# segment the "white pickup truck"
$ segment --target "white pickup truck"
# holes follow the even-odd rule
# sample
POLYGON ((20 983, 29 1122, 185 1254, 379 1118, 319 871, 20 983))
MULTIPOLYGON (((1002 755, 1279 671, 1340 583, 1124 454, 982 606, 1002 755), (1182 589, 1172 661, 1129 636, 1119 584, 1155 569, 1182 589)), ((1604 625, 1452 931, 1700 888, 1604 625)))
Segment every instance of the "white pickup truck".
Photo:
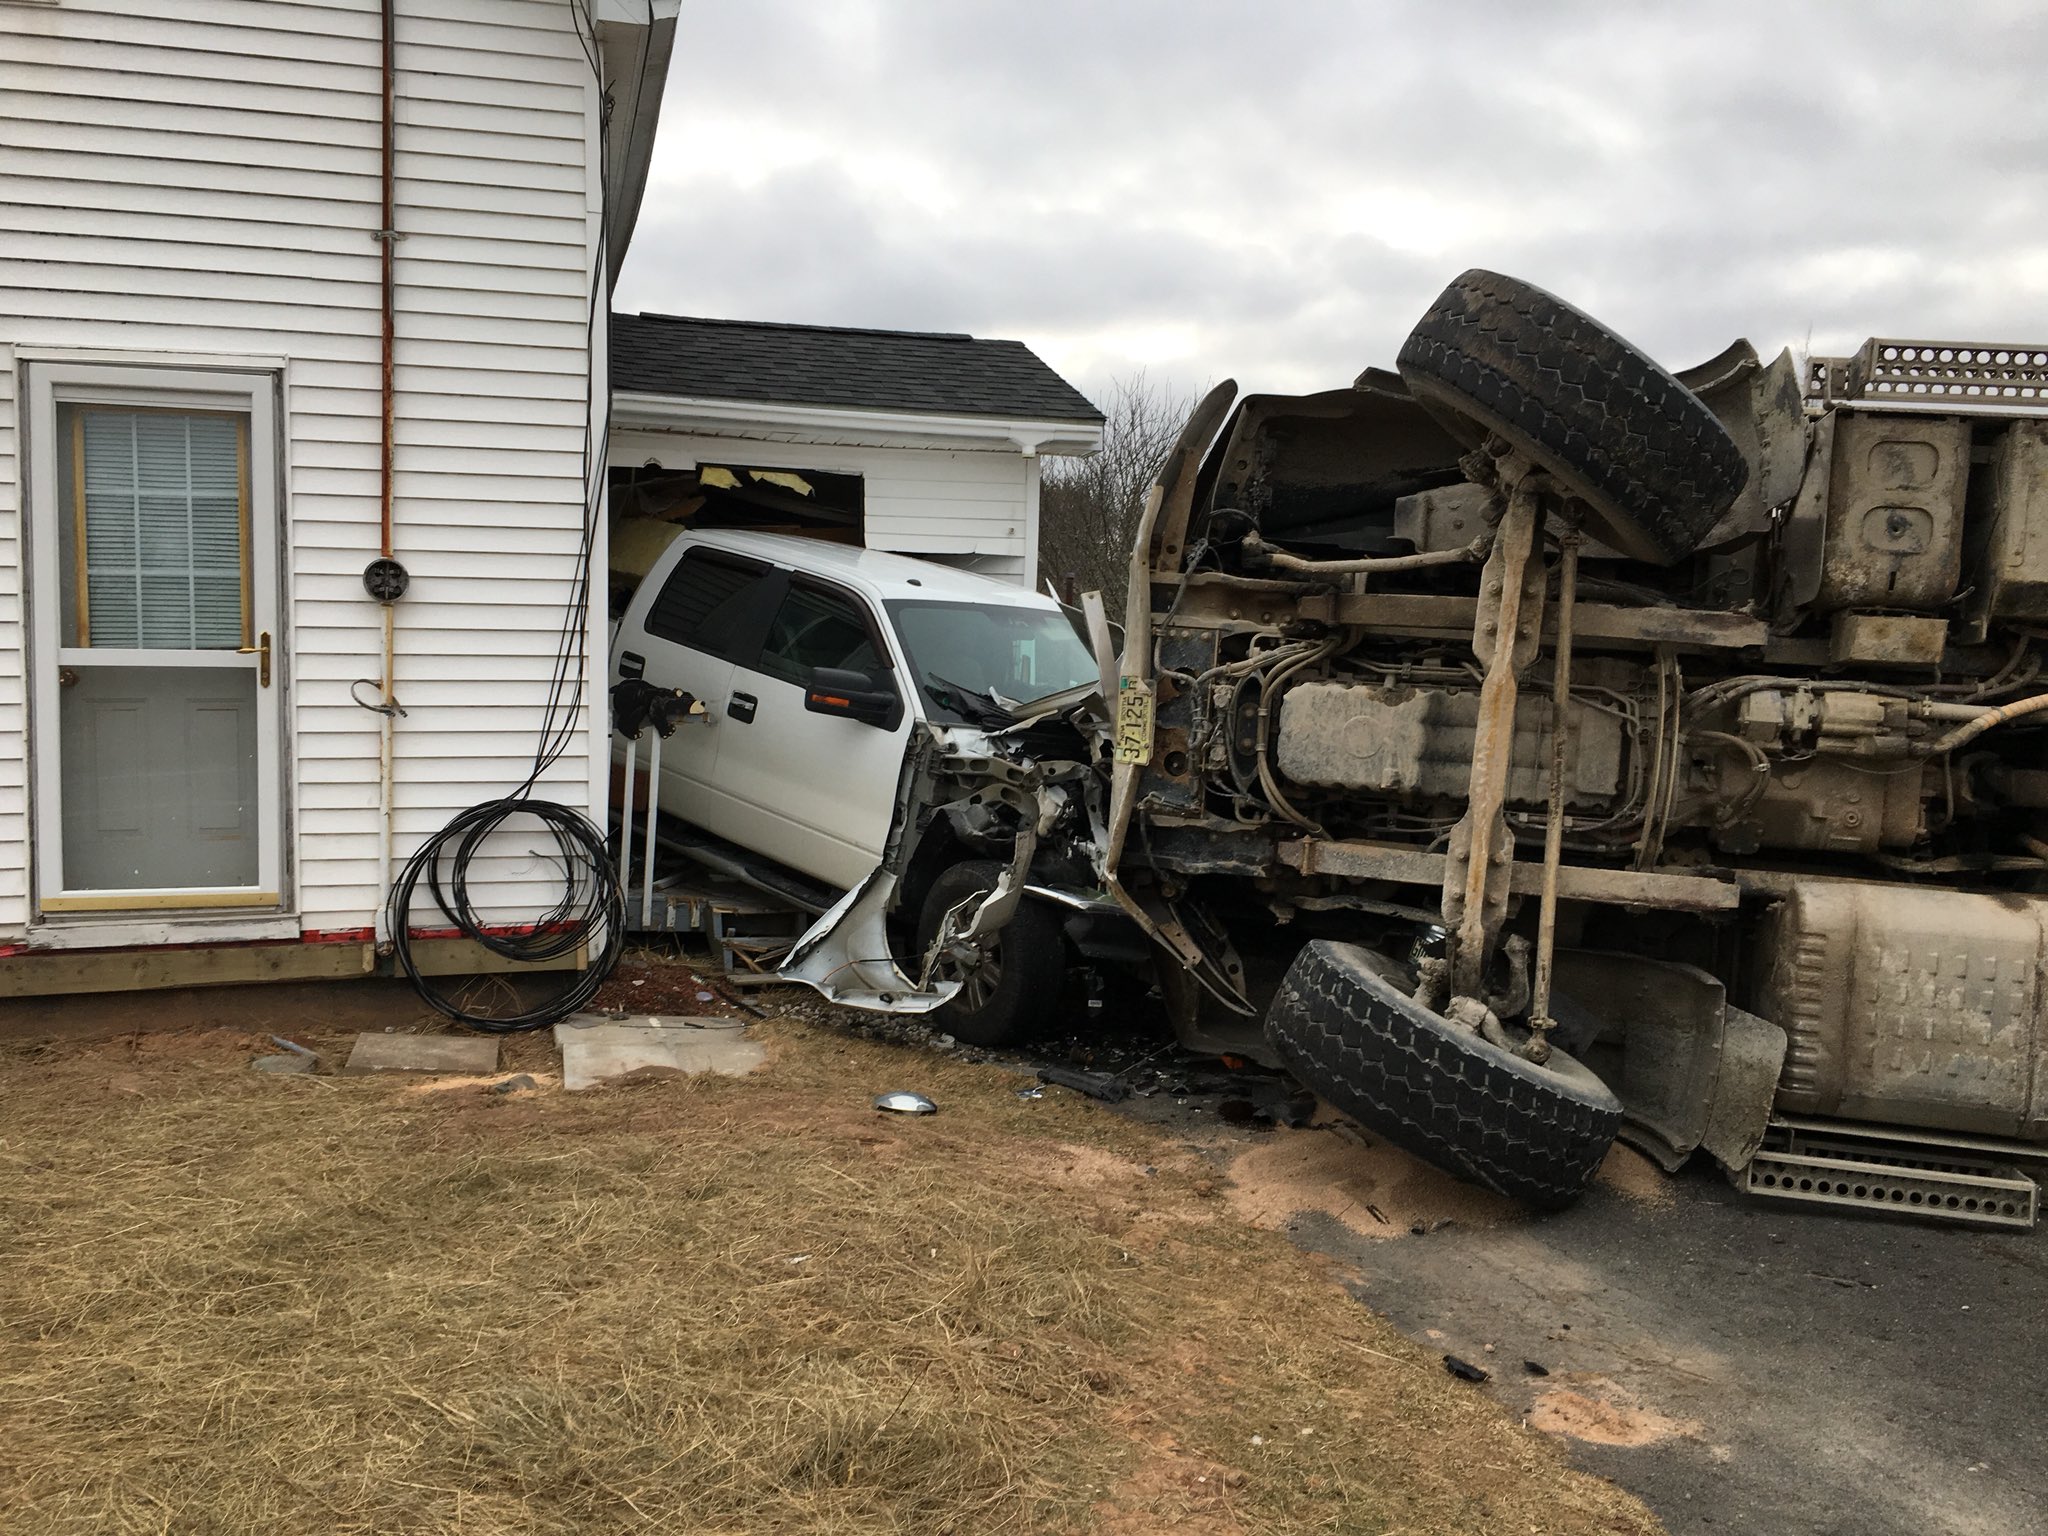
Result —
MULTIPOLYGON (((1030 728, 1028 702, 1099 686, 1099 665, 1057 603, 1010 584, 918 560, 788 535, 709 529, 680 534, 650 568, 616 627, 610 678, 686 690, 706 711, 664 743, 657 803, 666 815, 849 897, 882 864, 910 773, 934 752, 979 762, 1002 752, 988 740, 1030 728)), ((1069 969, 1069 943, 1086 952, 1097 929, 1120 927, 1083 850, 1064 867, 1055 839, 1043 839, 1026 896, 977 943, 954 944, 936 960, 937 979, 959 982, 941 1017, 960 1038, 993 1044, 1020 1038, 1043 1020, 1069 969)), ((937 829, 918 828, 916 853, 882 902, 889 948, 913 977, 949 913, 963 930, 985 896, 998 887, 1015 846, 1014 819, 989 803, 941 805, 919 798, 937 829)))

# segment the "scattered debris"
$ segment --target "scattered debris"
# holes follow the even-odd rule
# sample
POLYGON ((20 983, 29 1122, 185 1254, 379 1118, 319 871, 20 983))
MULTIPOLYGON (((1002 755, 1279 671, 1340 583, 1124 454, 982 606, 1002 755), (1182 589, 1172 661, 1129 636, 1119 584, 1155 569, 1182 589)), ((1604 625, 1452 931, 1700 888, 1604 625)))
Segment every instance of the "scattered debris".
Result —
POLYGON ((253 1070, 266 1073, 285 1075, 308 1074, 314 1072, 318 1058, 289 1054, 273 1054, 255 1057, 251 1063, 253 1070))
POLYGON ((1015 1096, 1021 1100, 1038 1100, 1044 1098, 1044 1085, 1034 1085, 1015 1090, 1015 1096))
POLYGON ((1442 1358, 1446 1372, 1461 1380, 1474 1383, 1482 1383, 1490 1380, 1491 1372, 1451 1354, 1445 1354, 1442 1358))
POLYGON ((874 1098, 873 1106, 877 1111, 917 1115, 929 1115, 937 1112, 937 1105, 926 1096, 914 1092, 898 1090, 881 1093, 874 1098))
POLYGON ((1524 1370, 1528 1375, 1536 1377, 1547 1377, 1551 1373, 1547 1367, 1534 1360, 1526 1359, 1522 1362, 1524 1370))
POLYGON ((1088 1072, 1055 1066, 1038 1068, 1037 1075, 1040 1081, 1066 1087, 1098 1100, 1111 1103, 1120 1102, 1129 1096, 1129 1086, 1119 1078, 1109 1074, 1088 1072))
POLYGON ((317 1063, 319 1059, 318 1053, 289 1039, 274 1034, 267 1037, 271 1043, 285 1050, 317 1063))
POLYGON ((477 1035, 426 1035, 367 1033, 358 1035, 342 1075, 366 1075, 386 1073, 448 1073, 472 1076, 488 1076, 498 1071, 499 1039, 477 1035))
POLYGON ((1312 1092, 1300 1091, 1290 1095, 1274 1114, 1279 1124, 1291 1129, 1307 1128, 1312 1122, 1319 1106, 1318 1098, 1312 1092))
POLYGON ((1498 1196, 1459 1182, 1384 1141, 1368 1144, 1313 1127, 1305 1131, 1285 1130, 1247 1145, 1229 1164, 1232 1204, 1252 1223, 1281 1231, 1304 1213, 1320 1213, 1361 1238, 1395 1240, 1442 1231, 1454 1218, 1460 1227, 1482 1227, 1511 1218, 1514 1209, 1498 1196))
POLYGON ((538 1085, 532 1075, 521 1073, 490 1085, 485 1091, 498 1095, 508 1095, 520 1091, 537 1089, 538 1085))
POLYGON ((1293 1094, 1286 1089, 1286 1083, 1270 1083, 1261 1098, 1228 1098, 1217 1103, 1217 1118, 1228 1124, 1246 1124, 1267 1130, 1281 1125, 1296 1131, 1315 1117, 1315 1094, 1293 1094))

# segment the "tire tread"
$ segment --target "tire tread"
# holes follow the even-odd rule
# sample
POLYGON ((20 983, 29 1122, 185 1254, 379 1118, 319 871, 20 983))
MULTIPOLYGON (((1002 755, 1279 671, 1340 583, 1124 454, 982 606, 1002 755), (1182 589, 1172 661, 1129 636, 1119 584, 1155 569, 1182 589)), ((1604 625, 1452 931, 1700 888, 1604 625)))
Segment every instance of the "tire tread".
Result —
POLYGON ((1451 283, 1414 329, 1398 354, 1398 370, 1420 399, 1515 439, 1587 496, 1598 528, 1627 553, 1667 565, 1693 552, 1748 482, 1748 462, 1706 404, 1647 356, 1589 316, 1537 287, 1477 268, 1451 283))
POLYGON ((1283 980, 1264 1022, 1267 1040, 1296 1077, 1342 1113, 1446 1171, 1518 1201, 1552 1210, 1572 1203, 1590 1182, 1621 1124, 1621 1105, 1597 1081, 1579 1082, 1532 1066, 1463 1032, 1414 1003, 1375 973, 1353 946, 1318 940, 1306 945, 1283 980))

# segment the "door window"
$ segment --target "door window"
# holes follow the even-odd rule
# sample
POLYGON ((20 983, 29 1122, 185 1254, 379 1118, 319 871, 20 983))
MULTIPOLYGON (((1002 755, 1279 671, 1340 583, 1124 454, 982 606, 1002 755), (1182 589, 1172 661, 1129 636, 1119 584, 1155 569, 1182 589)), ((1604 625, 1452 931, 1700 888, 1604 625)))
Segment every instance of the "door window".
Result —
POLYGON ((251 643, 247 417, 229 414, 63 404, 58 408, 58 530, 64 575, 59 594, 64 642, 70 646, 119 649, 232 650, 251 643))
POLYGON ((806 686, 817 667, 872 673, 885 669, 865 612, 855 601, 839 592, 794 584, 782 601, 770 625, 758 670, 806 686))
POLYGON ((693 546, 679 559, 648 612, 644 627, 650 635, 730 660, 739 659, 759 643, 763 613, 784 577, 773 568, 693 546))

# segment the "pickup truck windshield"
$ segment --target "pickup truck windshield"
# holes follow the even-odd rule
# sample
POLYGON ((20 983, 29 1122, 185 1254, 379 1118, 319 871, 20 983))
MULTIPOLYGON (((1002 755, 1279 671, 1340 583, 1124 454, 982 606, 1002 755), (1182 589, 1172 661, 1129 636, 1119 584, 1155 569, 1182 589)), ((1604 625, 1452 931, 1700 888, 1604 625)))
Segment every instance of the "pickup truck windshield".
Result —
POLYGON ((942 601, 892 601, 887 603, 931 718, 946 722, 984 724, 990 701, 1004 707, 1037 699, 1095 679, 1098 672, 1092 655, 1063 614, 1045 609, 942 601))

